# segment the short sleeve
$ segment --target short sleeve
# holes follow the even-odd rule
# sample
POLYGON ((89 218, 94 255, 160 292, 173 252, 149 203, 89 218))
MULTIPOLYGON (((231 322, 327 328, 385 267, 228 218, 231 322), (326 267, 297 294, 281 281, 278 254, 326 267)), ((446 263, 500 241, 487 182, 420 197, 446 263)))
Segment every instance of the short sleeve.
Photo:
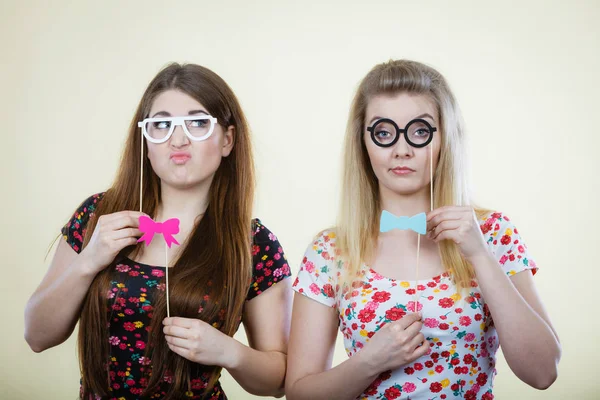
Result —
POLYGON ((76 210, 71 219, 62 227, 61 232, 65 241, 78 253, 81 252, 87 224, 90 218, 96 210, 98 204, 104 195, 104 193, 99 193, 91 196, 84 200, 76 210))
POLYGON ((481 229, 494 257, 508 276, 527 270, 531 270, 532 274, 536 273, 538 269, 535 262, 530 256, 526 245, 523 241, 519 232, 510 219, 505 215, 501 213, 493 213, 482 221, 481 229))
POLYGON ((259 219, 254 219, 253 224, 254 228, 253 233, 253 243, 252 247, 253 257, 253 272, 251 285, 247 297, 248 301, 256 297, 277 283, 286 278, 291 276, 291 271, 282 247, 277 238, 267 227, 263 225, 259 219))
POLYGON ((336 295, 338 274, 338 270, 335 266, 335 257, 336 253, 335 242, 335 234, 332 232, 324 231, 309 245, 302 260, 298 274, 292 286, 293 290, 303 295, 329 307, 336 307, 336 295))

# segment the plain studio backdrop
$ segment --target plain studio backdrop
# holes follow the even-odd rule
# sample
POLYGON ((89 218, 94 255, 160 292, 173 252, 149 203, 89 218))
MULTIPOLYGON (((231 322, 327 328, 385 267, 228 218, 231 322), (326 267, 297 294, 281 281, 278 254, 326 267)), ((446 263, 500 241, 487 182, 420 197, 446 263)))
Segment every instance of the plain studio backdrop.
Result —
MULTIPOLYGON (((450 82, 462 108, 467 127, 474 197, 478 204, 504 212, 514 220, 540 269, 534 281, 562 340, 563 352, 558 379, 548 391, 536 391, 515 378, 500 353, 494 391, 498 399, 596 399, 599 350, 596 288, 600 277, 596 255, 598 216, 598 128, 600 51, 599 1, 515 1, 498 3, 473 1, 362 1, 358 2, 256 1, 35 1, 3 0, 0 9, 2 177, 2 252, 5 258, 0 283, 0 299, 5 308, 1 346, 0 399, 76 399, 79 377, 74 334, 66 343, 37 355, 31 351, 23 339, 23 312, 27 300, 43 277, 53 253, 45 260, 46 251, 78 204, 89 195, 107 189, 115 175, 130 120, 147 84, 160 69, 172 61, 197 63, 209 67, 223 77, 237 94, 251 124, 258 176, 258 194, 255 213, 280 239, 294 274, 313 235, 334 222, 337 209, 343 137, 351 99, 360 79, 376 64, 394 58, 408 58, 424 62, 440 70, 450 82)), ((231 399, 253 399, 225 372, 222 381, 231 399)), ((347 357, 339 340, 334 360, 337 364, 347 357)), ((242 328, 235 337, 245 342, 242 328)))

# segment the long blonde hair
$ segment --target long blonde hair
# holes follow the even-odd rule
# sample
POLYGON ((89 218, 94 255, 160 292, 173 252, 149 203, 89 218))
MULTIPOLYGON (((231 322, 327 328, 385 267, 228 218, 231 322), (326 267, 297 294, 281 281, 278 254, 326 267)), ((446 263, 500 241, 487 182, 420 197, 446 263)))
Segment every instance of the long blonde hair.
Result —
MULTIPOLYGON (((426 95, 435 103, 439 117, 439 130, 441 141, 441 149, 438 163, 433 175, 433 208, 449 205, 469 205, 469 197, 465 164, 465 150, 463 121, 458 104, 445 79, 438 71, 421 63, 408 60, 392 60, 375 66, 360 83, 352 103, 346 130, 341 200, 336 228, 338 250, 345 266, 345 275, 351 279, 359 272, 365 261, 373 257, 379 230, 379 217, 381 212, 378 181, 373 171, 364 141, 366 107, 370 99, 377 95, 405 93, 426 95)), ((474 274, 472 266, 461 256, 458 246, 450 241, 441 241, 440 246, 441 257, 444 268, 452 274, 453 279, 459 290, 469 287, 474 274)), ((479 217, 486 214, 489 210, 475 209, 479 217)))

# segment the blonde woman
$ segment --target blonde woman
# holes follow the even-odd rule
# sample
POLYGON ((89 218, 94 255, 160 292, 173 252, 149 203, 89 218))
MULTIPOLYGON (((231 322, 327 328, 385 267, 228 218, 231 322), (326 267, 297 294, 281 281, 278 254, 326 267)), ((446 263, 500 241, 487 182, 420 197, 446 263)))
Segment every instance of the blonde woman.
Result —
POLYGON ((500 345, 511 369, 521 380, 538 389, 545 389, 555 381, 561 351, 558 338, 535 288, 533 278, 537 268, 512 221, 505 214, 474 208, 469 201, 463 164, 464 136, 458 105, 443 76, 434 69, 414 61, 400 60, 376 65, 361 82, 351 109, 346 136, 341 204, 337 227, 322 232, 308 248, 293 286, 295 291, 286 383, 287 399, 393 399, 401 397, 415 399, 493 399, 496 353, 500 345), (331 360, 338 326, 343 335, 349 359, 331 369, 331 360), (422 235, 413 231, 422 213, 422 235))

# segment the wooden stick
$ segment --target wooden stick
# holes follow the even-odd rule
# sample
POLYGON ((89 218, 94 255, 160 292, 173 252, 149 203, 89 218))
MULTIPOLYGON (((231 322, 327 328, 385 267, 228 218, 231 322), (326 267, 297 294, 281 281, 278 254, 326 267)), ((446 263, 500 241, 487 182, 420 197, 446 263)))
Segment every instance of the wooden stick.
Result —
POLYGON ((143 186, 143 169, 144 149, 144 139, 143 134, 142 132, 141 141, 141 147, 140 168, 140 188, 139 199, 140 197, 139 211, 142 212, 142 204, 143 198, 142 200, 143 186))
POLYGON ((166 289, 167 317, 170 317, 169 292, 169 275, 168 254, 168 246, 165 240, 165 264, 166 284, 166 289))

